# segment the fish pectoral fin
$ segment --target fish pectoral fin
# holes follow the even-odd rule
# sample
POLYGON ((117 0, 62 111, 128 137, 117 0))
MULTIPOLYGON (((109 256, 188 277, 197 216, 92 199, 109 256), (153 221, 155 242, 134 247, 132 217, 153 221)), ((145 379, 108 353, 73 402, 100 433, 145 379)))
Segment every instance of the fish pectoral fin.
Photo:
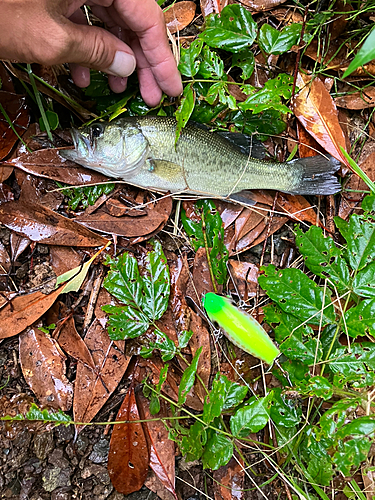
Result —
POLYGON ((184 178, 186 183, 185 175, 184 167, 173 162, 168 161, 159 159, 153 159, 153 168, 152 172, 159 176, 171 182, 175 181, 182 178, 184 178))
POLYGON ((244 190, 239 192, 233 193, 228 198, 232 201, 251 206, 256 204, 257 200, 252 191, 246 190, 244 190))

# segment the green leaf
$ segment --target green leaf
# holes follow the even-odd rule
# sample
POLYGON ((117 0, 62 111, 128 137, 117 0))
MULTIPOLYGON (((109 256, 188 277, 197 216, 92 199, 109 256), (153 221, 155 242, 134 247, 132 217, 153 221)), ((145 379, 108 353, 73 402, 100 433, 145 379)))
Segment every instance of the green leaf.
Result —
POLYGON ((315 396, 323 399, 326 401, 332 397, 333 393, 333 389, 332 385, 327 379, 322 376, 314 376, 316 377, 311 377, 308 383, 307 388, 308 394, 311 396, 315 396))
POLYGON ((247 80, 253 73, 255 65, 255 61, 254 56, 251 50, 246 49, 239 52, 234 53, 232 57, 232 67, 238 67, 242 69, 241 80, 247 80))
POLYGON ((338 444, 339 450, 333 455, 333 460, 337 467, 344 476, 348 476, 350 474, 350 470, 352 466, 358 467, 362 461, 366 460, 371 446, 371 441, 365 437, 351 438, 350 441, 342 442, 338 444))
POLYGON ((250 399, 248 404, 238 410, 230 420, 230 427, 233 435, 239 438, 246 437, 251 433, 255 433, 262 429, 267 425, 269 418, 270 407, 273 396, 272 390, 266 397, 257 399, 255 397, 250 399))
POLYGON ((111 269, 104 281, 104 286, 108 292, 119 300, 119 301, 136 308, 140 308, 142 303, 142 295, 143 283, 139 273, 138 264, 136 259, 127 253, 125 253, 116 259, 107 258, 107 264, 110 264, 111 269))
POLYGON ((203 409, 203 415, 202 419, 208 424, 213 421, 215 417, 219 417, 223 411, 227 410, 232 407, 240 404, 246 396, 248 389, 246 386, 242 386, 234 382, 231 382, 226 376, 222 375, 218 371, 212 384, 212 388, 209 394, 206 398, 203 409))
POLYGON ((195 423, 190 426, 187 436, 183 436, 179 444, 180 449, 182 454, 186 456, 186 461, 191 461, 198 460, 201 458, 205 445, 207 441, 207 433, 201 422, 195 421, 195 423))
POLYGON ((188 344, 190 340, 194 333, 192 330, 185 330, 181 332, 179 336, 178 341, 180 349, 184 349, 188 344))
POLYGON ((105 73, 94 70, 90 70, 90 85, 83 89, 85 96, 93 98, 100 97, 104 95, 110 95, 111 91, 108 84, 108 77, 105 73))
POLYGON ((351 337, 355 338, 358 336, 365 336, 371 334, 375 331, 375 299, 370 300, 364 300, 354 307, 348 310, 345 314, 345 321, 348 333, 351 337))
POLYGON ((181 103, 176 111, 175 115, 177 122, 175 142, 176 144, 179 138, 182 128, 184 128, 190 117, 194 109, 195 103, 195 92, 192 84, 188 84, 184 89, 183 94, 181 98, 181 103))
POLYGON ((259 276, 258 280, 260 285, 267 293, 270 298, 284 311, 293 315, 302 321, 307 321, 311 324, 319 325, 322 321, 322 325, 324 325, 335 322, 335 315, 333 306, 330 300, 330 294, 327 290, 324 298, 324 290, 319 287, 316 283, 308 278, 301 270, 295 269, 286 269, 277 271, 273 265, 270 265, 265 268, 261 268, 266 274, 259 276))
POLYGON ((365 267, 358 272, 353 281, 353 292, 362 297, 375 298, 375 261, 365 267))
POLYGON ((220 48, 232 52, 237 52, 246 48, 250 48, 256 37, 257 30, 257 26, 251 15, 242 5, 227 5, 222 11, 220 17, 214 14, 209 16, 206 20, 206 29, 200 34, 200 38, 204 40, 206 44, 211 47, 220 48))
MULTIPOLYGON (((288 337, 292 334, 301 342, 315 335, 312 328, 305 323, 302 327, 300 320, 294 316, 283 311, 274 304, 270 304, 264 307, 265 321, 270 325, 279 323, 279 325, 274 328, 276 342, 280 344, 288 337)), ((288 356, 288 353, 284 353, 288 356)), ((287 343, 286 347, 288 347, 287 343)))
POLYGON ((195 76, 198 71, 200 65, 200 61, 198 58, 201 52, 203 45, 203 40, 199 39, 195 39, 187 49, 184 49, 181 45, 181 55, 179 64, 178 68, 182 75, 189 77, 195 76))
POLYGON ((257 114, 271 108, 279 111, 283 113, 289 113, 290 111, 281 101, 281 97, 287 99, 291 98, 293 85, 293 77, 286 74, 279 74, 276 78, 267 81, 262 89, 258 91, 254 91, 244 102, 239 103, 238 107, 243 111, 250 110, 257 114))
POLYGON ((293 24, 286 26, 280 31, 267 24, 263 24, 259 32, 258 39, 258 43, 262 51, 263 51, 267 54, 282 54, 290 50, 293 45, 297 44, 301 33, 302 25, 300 24, 293 24))
POLYGON ((155 342, 150 342, 148 347, 143 346, 139 354, 146 359, 152 356, 154 349, 160 350, 162 361, 170 361, 175 356, 176 352, 176 348, 174 343, 166 334, 162 332, 157 328, 154 333, 156 336, 155 342))
POLYGON ((331 480, 333 476, 332 462, 330 458, 321 458, 313 457, 308 463, 308 471, 315 483, 324 486, 329 486, 331 480))
POLYGON ((160 401, 159 396, 154 393, 151 394, 151 395, 149 408, 152 415, 155 415, 159 413, 160 409, 160 401))
POLYGON ((342 252, 335 244, 331 237, 324 237, 322 229, 312 225, 307 232, 303 233, 299 227, 295 227, 296 233, 296 243, 300 252, 304 257, 306 266, 315 274, 323 279, 327 278, 329 283, 332 281, 339 291, 345 291, 349 288, 350 282, 350 275, 349 270, 342 256, 342 252))
POLYGON ((66 414, 61 410, 55 411, 50 411, 46 409, 41 410, 35 403, 32 403, 29 410, 25 415, 25 419, 30 420, 36 420, 46 422, 53 422, 64 423, 68 424, 73 421, 70 416, 66 414))
POLYGON ((367 195, 363 200, 361 206, 364 211, 370 212, 374 212, 375 210, 375 196, 374 194, 372 195, 367 195))
POLYGON ((193 386, 194 385, 195 377, 198 365, 199 357, 202 351, 203 347, 200 347, 196 352, 195 356, 192 360, 191 364, 184 372, 181 379, 179 390, 178 401, 178 405, 182 405, 185 403, 187 395, 193 386))
POLYGON ((239 405, 247 395, 248 389, 247 387, 230 381, 228 380, 227 392, 226 395, 223 407, 223 411, 228 410, 239 405))
POLYGON ((371 218, 367 219, 354 213, 350 218, 349 222, 346 222, 338 216, 334 218, 336 225, 347 242, 347 250, 345 253, 346 258, 351 268, 355 270, 359 271, 374 260, 375 256, 375 223, 371 218))
POLYGON ((145 269, 146 273, 142 276, 143 285, 141 305, 142 310, 147 317, 153 322, 161 318, 164 313, 167 309, 170 291, 170 279, 167 261, 160 242, 155 240, 153 243, 154 250, 148 253, 145 260, 145 269))
MULTIPOLYGON (((58 114, 51 110, 47 109, 48 110, 45 110, 46 117, 48 121, 51 130, 55 130, 59 125, 59 118, 58 114)), ((42 132, 46 131, 45 125, 43 119, 44 118, 39 118, 39 123, 40 129, 42 132)))
POLYGON ((312 365, 316 362, 321 361, 323 352, 320 343, 319 339, 310 339, 306 342, 302 342, 296 335, 290 335, 280 346, 280 350, 289 358, 293 360, 299 360, 303 363, 307 365, 312 365))
POLYGON ((111 340, 123 340, 129 338, 136 338, 146 332, 149 327, 149 320, 142 312, 130 306, 114 306, 109 304, 102 307, 102 310, 110 315, 108 322, 108 333, 111 340))
POLYGON ((371 30, 369 34, 361 48, 356 55, 343 75, 343 78, 346 78, 348 76, 359 67, 364 65, 370 61, 375 58, 375 25, 371 30))
POLYGON ((239 111, 231 118, 234 124, 242 133, 250 135, 256 132, 260 134, 264 134, 267 136, 271 134, 277 135, 283 132, 286 128, 286 124, 283 119, 281 111, 274 109, 268 109, 260 113, 256 114, 249 110, 245 111, 239 111))
POLYGON ((224 63, 217 53, 211 50, 208 46, 204 46, 202 53, 202 60, 199 67, 199 74, 204 78, 209 79, 213 79, 222 78, 224 74, 224 63))
POLYGON ((291 399, 282 394, 282 390, 279 388, 275 388, 272 403, 270 410, 270 416, 274 423, 281 426, 289 428, 293 427, 297 425, 301 422, 302 412, 299 402, 294 399, 291 399))
POLYGON ((233 454, 233 443, 229 438, 210 429, 208 435, 208 439, 202 457, 203 469, 208 468, 212 470, 216 470, 223 466, 227 464, 231 458, 233 454))

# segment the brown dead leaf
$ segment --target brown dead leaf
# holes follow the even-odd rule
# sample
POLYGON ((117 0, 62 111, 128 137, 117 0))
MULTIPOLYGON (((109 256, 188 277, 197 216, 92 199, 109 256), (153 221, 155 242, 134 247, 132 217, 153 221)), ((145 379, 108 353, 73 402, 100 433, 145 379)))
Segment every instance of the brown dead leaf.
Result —
POLYGON ((200 0, 201 11, 205 20, 208 15, 215 13, 216 14, 220 14, 220 13, 225 6, 229 4, 229 0, 200 0))
POLYGON ((237 459, 232 457, 228 464, 221 467, 213 473, 214 481, 214 492, 215 500, 234 500, 232 499, 240 500, 244 499, 244 482, 245 472, 243 460, 238 457, 237 459))
POLYGON ((293 195, 281 193, 278 193, 276 208, 278 210, 286 213, 290 219, 299 221, 303 221, 308 222, 314 225, 316 224, 317 216, 315 212, 310 204, 303 196, 299 195, 293 195))
MULTIPOLYGON (((150 466, 162 484, 173 496, 177 500, 178 500, 175 490, 175 443, 168 438, 168 432, 162 420, 150 420, 154 418, 150 411, 150 402, 140 391, 136 393, 136 399, 140 416, 142 420, 147 420, 143 424, 143 428, 150 452, 150 466)), ((161 419, 171 415, 165 402, 161 399, 160 404, 161 409, 158 415, 161 419)))
POLYGON ((0 274, 4 274, 4 272, 8 272, 10 268, 11 264, 11 259, 7 250, 3 243, 0 240, 0 262, 1 270, 0 274))
POLYGON ((286 217, 282 217, 274 216, 270 228, 268 228, 268 218, 267 218, 260 222, 258 226, 257 226, 243 237, 236 245, 234 255, 238 254, 247 250, 263 242, 266 236, 270 236, 278 230, 287 222, 288 218, 286 217))
POLYGON ((41 292, 37 292, 27 295, 21 295, 8 302, 0 311, 0 339, 7 338, 18 334, 39 319, 52 305, 60 293, 63 287, 61 287, 48 295, 46 295, 41 292))
POLYGON ((95 363, 95 372, 85 364, 79 362, 77 366, 77 374, 75 384, 73 407, 74 419, 81 422, 91 422, 91 421, 109 398, 121 380, 131 359, 115 348, 109 337, 107 331, 103 328, 98 320, 94 320, 87 333, 84 341, 95 363))
POLYGON ((171 299, 170 301, 173 318, 179 334, 180 333, 185 330, 190 330, 190 323, 191 311, 187 304, 185 299, 187 292, 187 286, 190 276, 186 253, 185 255, 178 257, 171 262, 168 260, 171 278, 171 299))
POLYGON ((258 267, 254 264, 233 259, 228 260, 230 274, 234 281, 236 285, 239 294, 244 300, 248 300, 248 298, 255 297, 257 292, 258 277, 259 271, 258 267))
POLYGON ((70 270, 75 268, 79 266, 82 262, 83 258, 74 248, 54 245, 49 245, 50 264, 56 275, 59 276, 70 270))
POLYGON ((315 156, 320 152, 324 152, 323 148, 318 143, 306 130, 300 123, 297 119, 297 128, 299 147, 298 145, 299 151, 299 156, 302 158, 308 157, 315 156))
POLYGON ((12 262, 16 262, 19 256, 30 246, 31 242, 31 240, 27 238, 21 236, 16 233, 12 232, 10 236, 10 246, 12 262))
POLYGON ((94 371, 96 370, 96 366, 91 354, 82 338, 78 333, 76 329, 74 320, 72 316, 71 316, 59 323, 53 333, 53 337, 57 340, 61 348, 71 357, 94 371))
POLYGON ((364 492, 366 495, 366 499, 369 500, 374 500, 375 496, 375 473, 373 469, 373 466, 371 466, 367 463, 364 462, 362 466, 361 467, 361 472, 364 485, 364 492))
POLYGON ((297 82, 298 87, 301 89, 294 99, 292 103, 293 110, 296 116, 305 128, 326 151, 343 163, 348 166, 348 163, 341 152, 340 147, 346 149, 345 137, 338 120, 337 109, 333 100, 323 83, 318 77, 312 80, 309 75, 298 73, 297 82))
MULTIPOLYGON (((147 477, 149 461, 149 453, 145 436, 142 424, 138 422, 114 425, 110 443, 110 449, 108 459, 108 472, 114 487, 118 492, 127 495, 141 489, 147 477)), ((131 385, 126 395, 116 418, 116 421, 125 421, 140 420, 133 385, 131 385)))
POLYGON ((164 12, 164 17, 167 27, 172 35, 173 34, 183 29, 187 26, 193 21, 195 14, 196 6, 194 2, 185 0, 178 2, 174 3, 171 7, 167 8, 164 12))
POLYGON ((136 218, 132 215, 126 214, 120 217, 116 216, 110 214, 107 207, 102 207, 92 214, 85 214, 75 219, 86 227, 102 232, 114 234, 128 238, 141 237, 143 242, 144 236, 150 237, 150 235, 160 231, 164 226, 168 220, 171 212, 173 203, 171 197, 167 197, 148 205, 145 209, 146 215, 142 215, 136 218))
MULTIPOLYGON (((13 93, 0 90, 0 102, 6 112, 18 134, 22 136, 29 124, 30 118, 26 104, 26 98, 22 96, 13 93)), ((9 125, 2 113, 0 113, 0 135, 1 139, 0 146, 0 160, 7 156, 11 151, 13 147, 18 140, 17 136, 9 125)))
POLYGON ((69 411, 71 407, 73 392, 72 384, 68 380, 65 375, 66 366, 65 364, 66 358, 60 350, 56 341, 38 329, 31 328, 21 334, 19 338, 19 353, 22 372, 26 381, 38 399, 39 403, 44 406, 52 407, 64 411, 69 411))
MULTIPOLYGON (((194 333, 189 343, 189 344, 193 357, 201 346, 202 348, 202 352, 199 358, 197 373, 207 389, 211 372, 211 357, 210 334, 202 318, 193 311, 191 313, 191 319, 190 328, 194 333)), ((202 403, 203 403, 207 393, 201 382, 197 379, 194 385, 195 393, 199 398, 202 403)), ((189 400, 187 400, 187 404, 189 404, 189 400)))
POLYGON ((0 222, 13 231, 39 243, 55 245, 89 247, 95 247, 105 245, 108 240, 92 232, 73 220, 66 218, 44 206, 31 203, 24 204, 15 201, 0 205, 0 222))
POLYGON ((345 108, 347 109, 358 110, 375 107, 375 87, 366 87, 361 91, 345 95, 335 98, 335 104, 339 107, 345 108))
POLYGON ((64 196, 61 191, 55 191, 56 187, 56 183, 46 179, 36 177, 30 174, 27 174, 19 169, 16 169, 16 178, 20 191, 19 201, 26 204, 31 203, 36 203, 47 207, 52 210, 57 210, 60 206, 64 198, 64 196))
POLYGON ((176 497, 165 488, 165 487, 153 470, 150 470, 145 482, 144 486, 156 494, 160 500, 174 500, 176 497))
POLYGON ((304 55, 324 65, 326 70, 340 70, 344 71, 349 64, 347 55, 349 50, 345 42, 341 39, 331 40, 330 43, 325 45, 323 51, 321 41, 318 37, 311 41, 304 52, 304 55))
POLYGON ((241 3, 253 11, 267 11, 279 5, 284 3, 287 0, 241 0, 241 3))
POLYGON ((41 177, 71 185, 94 184, 108 181, 109 179, 103 175, 80 166, 73 162, 66 160, 59 155, 58 149, 43 149, 31 153, 25 152, 21 154, 16 158, 4 164, 13 167, 17 167, 25 172, 36 176, 41 177))
POLYGON ((1 183, 0 184, 0 204, 6 203, 14 200, 14 194, 11 188, 7 184, 1 183))

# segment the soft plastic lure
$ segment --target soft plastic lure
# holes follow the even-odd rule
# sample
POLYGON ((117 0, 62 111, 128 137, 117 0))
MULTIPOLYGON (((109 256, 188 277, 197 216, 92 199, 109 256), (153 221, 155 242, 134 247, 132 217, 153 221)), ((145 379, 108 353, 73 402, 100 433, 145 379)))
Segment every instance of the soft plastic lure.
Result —
POLYGON ((203 305, 211 321, 217 322, 222 329, 229 340, 246 352, 264 361, 271 365, 275 359, 280 353, 279 349, 275 345, 262 327, 253 317, 234 306, 229 299, 210 292, 203 297, 203 305))

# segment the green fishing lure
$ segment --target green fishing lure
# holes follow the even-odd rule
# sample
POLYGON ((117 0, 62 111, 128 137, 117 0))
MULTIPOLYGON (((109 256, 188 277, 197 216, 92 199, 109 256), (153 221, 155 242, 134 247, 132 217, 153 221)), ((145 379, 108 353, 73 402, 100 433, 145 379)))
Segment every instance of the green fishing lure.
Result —
POLYGON ((223 330, 228 339, 234 344, 246 352, 264 361, 268 364, 272 364, 276 357, 280 354, 279 350, 259 323, 250 315, 241 311, 231 303, 229 299, 210 292, 203 297, 203 305, 207 313, 210 320, 218 323, 223 330))

